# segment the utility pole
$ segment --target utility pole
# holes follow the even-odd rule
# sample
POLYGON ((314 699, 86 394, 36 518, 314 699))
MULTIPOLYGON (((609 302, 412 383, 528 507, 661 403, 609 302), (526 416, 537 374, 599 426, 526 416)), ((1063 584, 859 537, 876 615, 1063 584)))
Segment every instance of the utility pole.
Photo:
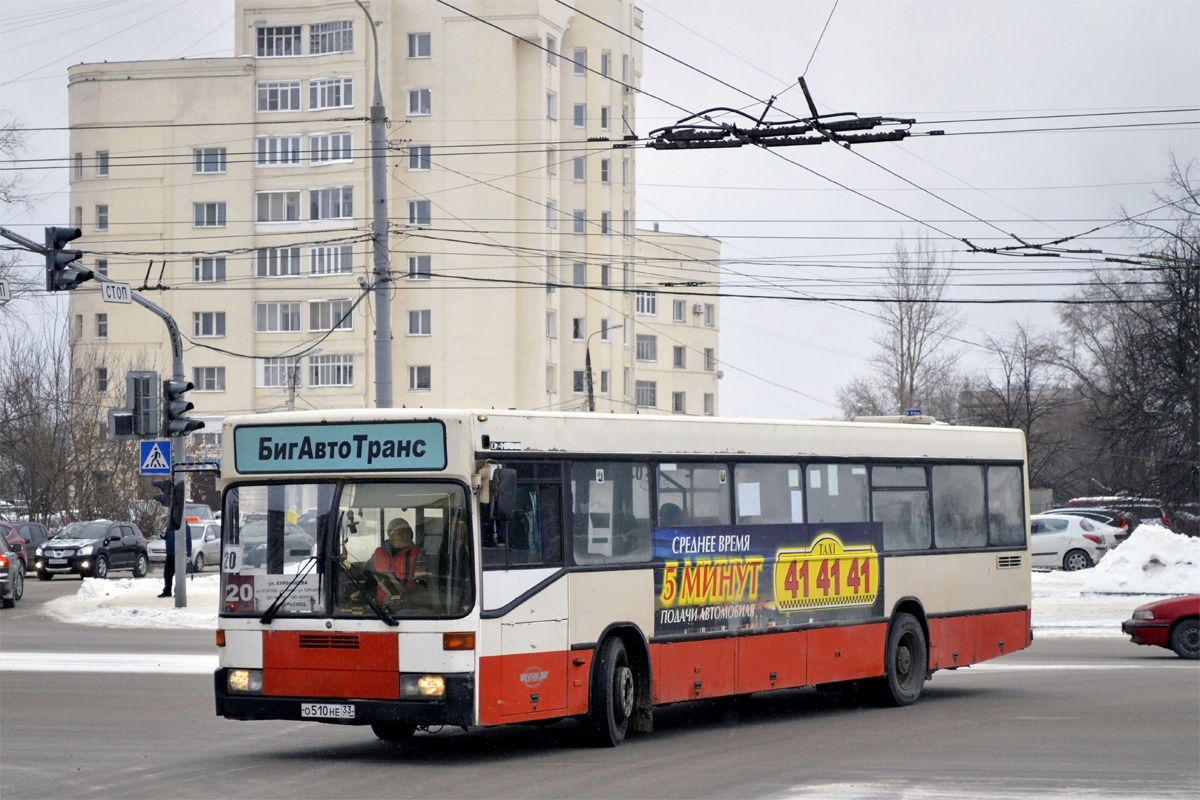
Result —
POLYGON ((390 299, 390 272, 389 235, 387 207, 387 170, 386 166, 387 146, 385 123, 386 113, 381 92, 378 37, 373 18, 361 0, 354 0, 367 17, 374 44, 374 92, 370 114, 373 264, 375 311, 375 403, 377 408, 391 408, 393 404, 392 349, 390 299))
POLYGON ((593 376, 590 353, 590 341, 592 337, 598 334, 604 334, 606 337, 609 332, 623 328, 624 324, 604 328, 589 335, 585 343, 585 364, 587 411, 594 412, 595 408, 593 376))

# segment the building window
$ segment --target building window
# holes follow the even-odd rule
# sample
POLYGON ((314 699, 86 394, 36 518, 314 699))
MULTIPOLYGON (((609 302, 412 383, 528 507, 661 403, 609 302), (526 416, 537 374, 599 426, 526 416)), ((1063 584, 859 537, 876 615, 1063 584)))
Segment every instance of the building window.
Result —
POLYGON ((408 278, 414 280, 431 280, 431 255, 425 255, 415 255, 409 256, 409 265, 408 278))
POLYGON ((76 152, 73 157, 73 177, 76 179, 82 179, 84 176, 84 158, 82 152, 76 152))
POLYGON ((557 339, 557 316, 556 311, 551 309, 546 311, 546 337, 550 339, 557 339))
POLYGON ((108 336, 108 317, 107 313, 97 313, 95 320, 96 324, 95 337, 98 339, 106 339, 108 336))
POLYGON ((546 260, 545 275, 546 273, 546 289, 548 294, 556 292, 556 287, 558 274, 557 269, 557 260, 552 256, 548 256, 546 260))
POLYGON ((575 286, 586 286, 586 263, 582 262, 574 262, 572 272, 572 281, 575 286))
POLYGON ((222 202, 212 203, 194 203, 194 227, 224 227, 226 223, 226 203, 222 202))
POLYGON ((601 211, 601 235, 611 235, 611 212, 605 211, 601 211))
POLYGON ((95 259, 95 271, 99 274, 106 277, 108 276, 108 259, 95 259))
POLYGON ((573 126, 577 128, 584 128, 586 125, 586 104, 573 104, 573 126))
POLYGON ((310 55, 317 55, 333 53, 353 52, 353 20, 344 20, 310 24, 310 55))
POLYGON ((552 394, 557 392, 556 369, 555 365, 546 365, 546 392, 552 394))
POLYGON ((348 76, 325 79, 315 79, 309 81, 310 110, 349 107, 353 105, 353 78, 348 76))
POLYGON ((655 335, 639 334, 636 337, 636 360, 644 362, 657 362, 657 338, 655 335))
POLYGON ((573 74, 578 75, 586 75, 587 54, 586 49, 575 49, 572 54, 573 66, 573 74))
POLYGON ((573 210, 572 215, 573 226, 572 229, 573 233, 577 234, 581 234, 585 233, 586 221, 586 214, 585 210, 573 210))
POLYGON ((622 54, 622 60, 621 81, 624 86, 624 92, 628 93, 632 90, 629 81, 629 58, 628 54, 622 54))
POLYGON ((704 304, 704 324, 709 327, 715 327, 715 304, 704 304))
POLYGON ((557 95, 553 92, 547 92, 546 97, 546 115, 549 120, 557 120, 557 95))
POLYGON ((685 320, 686 301, 677 299, 672 301, 672 318, 674 322, 684 322, 685 320))
POLYGON ((547 36, 546 41, 546 57, 547 63, 551 66, 557 66, 557 41, 555 37, 551 36, 547 36))
POLYGON ((78 228, 82 228, 83 224, 83 211, 82 206, 77 206, 73 208, 72 219, 72 226, 78 228))
POLYGON ((623 389, 622 396, 627 399, 630 395, 630 369, 626 367, 622 369, 623 377, 623 389))
POLYGON ((262 278, 287 277, 295 277, 301 275, 300 262, 300 247, 270 248, 259 248, 256 252, 256 276, 262 278))
POLYGON ((714 371, 716 363, 714 348, 704 348, 704 367, 705 371, 714 371))
MULTIPOLYGON (((109 208, 107 204, 96 205, 96 230, 101 231, 107 230, 109 226, 109 208)), ((222 224, 224 224, 224 205, 222 202, 221 209, 222 224)))
POLYGON ((225 321, 226 312, 194 312, 193 317, 193 328, 195 337, 224 337, 226 332, 225 321))
POLYGON ((300 80, 288 81, 262 82, 257 83, 257 111, 262 112, 289 111, 301 111, 300 98, 300 80))
POLYGON ((279 191, 275 192, 256 192, 256 222, 290 222, 299 220, 299 211, 300 193, 296 191, 279 191))
POLYGON ((352 160, 352 133, 336 133, 334 134, 317 134, 309 136, 309 155, 310 163, 314 164, 336 162, 347 162, 352 160))
POLYGON ((586 180, 586 159, 583 157, 576 157, 572 159, 573 173, 573 180, 580 182, 586 180))
POLYGON ((657 313, 657 293, 653 291, 640 290, 635 293, 635 311, 637 315, 655 316, 657 313))
POLYGON ((339 219, 347 219, 353 216, 352 186, 310 190, 310 220, 339 219))
POLYGON ((431 336, 431 310, 425 309, 408 311, 408 336, 431 336))
POLYGON ((431 89, 414 89, 408 91, 408 116, 423 116, 431 114, 431 89))
POLYGON ((259 26, 256 31, 257 44, 256 55, 260 57, 278 57, 301 56, 301 26, 259 26))
POLYGON ((109 175, 109 151, 97 151, 96 156, 96 175, 99 177, 105 177, 109 175))
POLYGON ((291 385, 291 374, 295 367, 295 357, 268 357, 263 359, 259 386, 264 387, 286 387, 291 385))
POLYGON ((586 390, 586 378, 584 370, 574 370, 572 373, 572 390, 574 394, 584 394, 586 390))
POLYGON ((431 169, 431 145, 414 145, 409 148, 408 169, 411 171, 426 171, 431 169))
POLYGON ((299 302, 258 302, 256 306, 256 332, 263 333, 296 332, 301 331, 301 315, 299 302))
POLYGON ((309 301, 309 331, 353 330, 352 300, 346 299, 309 301))
POLYGON ((226 278, 226 257, 203 257, 193 259, 194 282, 223 282, 226 278))
POLYGON ((550 229, 557 229, 557 217, 558 215, 555 201, 551 200, 546 202, 546 227, 550 229))
POLYGON ((108 370, 104 367, 98 367, 96 370, 96 392, 103 393, 108 391, 108 370))
POLYGON ((431 57, 431 33, 410 33, 408 36, 408 59, 427 59, 431 57))
POLYGON ((642 408, 656 408, 656 381, 640 381, 635 381, 635 402, 637 407, 642 408))
POLYGON ((715 400, 714 394, 710 393, 704 393, 704 414, 710 416, 714 414, 715 400))
POLYGON ((431 201, 427 200, 408 201, 408 224, 416 226, 431 226, 431 201))
POLYGON ((602 287, 607 287, 611 285, 611 269, 610 264, 601 264, 601 280, 600 282, 602 287))
POLYGON ((354 386, 353 354, 333 354, 325 355, 310 356, 309 360, 310 370, 310 379, 309 383, 311 387, 344 386, 354 386))
POLYGON ((226 173, 226 148, 221 147, 217 148, 194 148, 194 173, 226 173))
POLYGON ((310 274, 315 275, 347 274, 353 272, 353 249, 351 245, 341 245, 337 246, 322 246, 310 248, 310 274))
POLYGON ((300 136, 261 136, 256 139, 256 165, 261 166, 292 165, 300 165, 300 136))
POLYGON ((197 392, 225 392, 225 367, 194 367, 193 372, 193 383, 197 392))
POLYGON ((600 319, 600 337, 601 341, 610 341, 610 319, 606 317, 600 319))
POLYGON ((610 370, 600 370, 600 394, 605 395, 609 395, 611 392, 610 370))
POLYGON ((430 391, 431 387, 431 366, 409 366, 408 370, 409 376, 409 381, 408 388, 410 392, 415 392, 430 391))
POLYGON ((678 369, 686 369, 686 348, 683 346, 673 346, 673 368, 678 369))
POLYGON ((607 131, 610 127, 610 106, 601 106, 600 111, 600 128, 607 131))
POLYGON ((574 317, 572 320, 572 338, 576 341, 584 341, 586 338, 586 320, 582 317, 574 317))
POLYGON ((630 234, 630 217, 628 209, 622 212, 622 234, 623 238, 629 238, 630 234))
POLYGON ((602 76, 609 76, 611 68, 611 54, 608 52, 602 52, 600 59, 600 72, 602 76))
POLYGON ((606 184, 610 182, 610 159, 600 159, 600 178, 601 182, 606 184))
POLYGON ((685 393, 677 391, 672 393, 672 412, 678 414, 685 414, 685 393))

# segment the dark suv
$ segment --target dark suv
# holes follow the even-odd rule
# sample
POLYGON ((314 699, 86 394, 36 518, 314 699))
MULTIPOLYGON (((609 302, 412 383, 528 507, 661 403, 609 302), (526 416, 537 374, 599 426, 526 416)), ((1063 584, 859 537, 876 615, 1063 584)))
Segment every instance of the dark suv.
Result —
POLYGON ((20 560, 24 571, 28 572, 29 564, 37 547, 46 541, 49 535, 47 529, 39 523, 24 521, 0 521, 0 537, 5 538, 13 552, 20 560))
POLYGON ((84 577, 106 578, 110 570, 132 570, 134 577, 143 578, 149 570, 149 557, 145 539, 134 523, 98 520, 72 523, 65 526, 34 551, 34 564, 39 580, 50 580, 55 574, 77 574, 84 577))

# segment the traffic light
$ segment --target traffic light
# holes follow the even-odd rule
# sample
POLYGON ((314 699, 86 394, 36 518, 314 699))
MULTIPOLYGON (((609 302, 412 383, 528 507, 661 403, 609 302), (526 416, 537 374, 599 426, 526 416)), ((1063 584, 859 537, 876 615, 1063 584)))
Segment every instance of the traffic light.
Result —
POLYGON ((81 230, 77 228, 45 227, 46 287, 48 292, 73 289, 79 284, 93 278, 93 272, 80 266, 70 266, 82 257, 84 252, 77 250, 63 250, 65 245, 81 236, 81 230))
POLYGON ((163 385, 162 399, 163 407, 163 422, 162 435, 167 438, 182 436, 204 427, 204 422, 187 418, 186 413, 194 408, 193 404, 184 398, 184 394, 194 388, 194 384, 188 381, 170 380, 164 380, 163 385))
POLYGON ((153 485, 159 492, 153 496, 154 501, 164 506, 168 511, 168 527, 172 530, 177 530, 182 525, 184 505, 184 485, 182 481, 176 483, 173 478, 165 478, 165 479, 153 481, 153 485))

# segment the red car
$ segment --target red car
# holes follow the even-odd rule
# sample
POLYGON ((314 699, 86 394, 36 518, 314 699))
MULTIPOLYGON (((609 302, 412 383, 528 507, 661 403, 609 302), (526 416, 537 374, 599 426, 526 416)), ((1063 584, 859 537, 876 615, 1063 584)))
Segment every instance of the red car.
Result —
POLYGON ((1122 630, 1131 636, 1133 642, 1140 645, 1152 645, 1172 649, 1179 657, 1187 659, 1200 659, 1200 594, 1162 600, 1140 606, 1133 613, 1132 618, 1122 623, 1122 630))

